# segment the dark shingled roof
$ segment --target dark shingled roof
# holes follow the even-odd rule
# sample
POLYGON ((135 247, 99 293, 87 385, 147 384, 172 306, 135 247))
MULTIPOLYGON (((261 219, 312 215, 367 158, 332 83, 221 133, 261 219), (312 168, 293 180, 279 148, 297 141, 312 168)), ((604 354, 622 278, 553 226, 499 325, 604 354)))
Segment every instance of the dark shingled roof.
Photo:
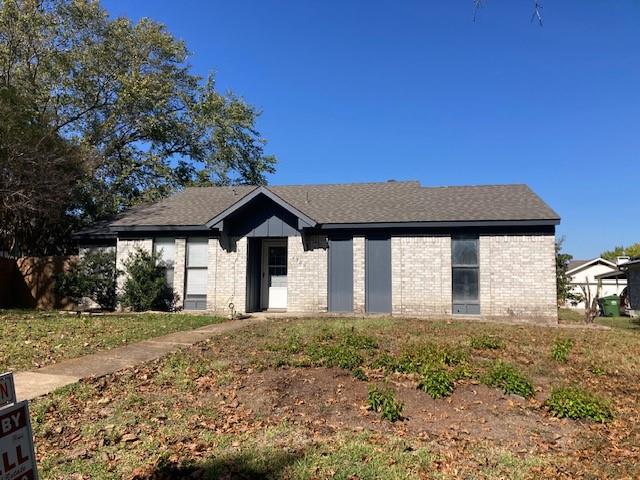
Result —
MULTIPOLYGON (((273 186, 265 187, 283 200, 320 224, 349 223, 428 222, 539 220, 559 220, 559 216, 526 185, 457 186, 453 187, 423 187, 416 181, 399 182, 392 181, 379 183, 273 186)), ((127 226, 186 226, 203 225, 259 187, 251 186, 227 186, 223 187, 200 187, 188 188, 155 204, 133 208, 111 224, 120 229, 127 226)))

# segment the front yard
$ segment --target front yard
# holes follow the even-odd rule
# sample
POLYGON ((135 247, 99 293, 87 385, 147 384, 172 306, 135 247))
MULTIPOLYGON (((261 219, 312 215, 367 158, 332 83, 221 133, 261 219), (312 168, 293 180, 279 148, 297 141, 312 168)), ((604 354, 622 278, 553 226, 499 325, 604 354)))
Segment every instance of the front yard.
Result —
POLYGON ((31 404, 42 477, 58 479, 285 478, 289 479, 442 478, 637 478, 640 474, 640 337, 635 331, 562 329, 463 322, 435 322, 399 319, 276 320, 217 337, 149 364, 60 390, 31 404), (604 422, 556 418, 545 403, 554 387, 577 386, 596 395, 599 403, 587 410, 604 422), (391 390, 398 402, 384 403, 379 412, 368 409, 374 384, 379 391, 391 390), (401 402, 400 420, 393 422, 382 418, 382 413, 396 413, 401 402), (521 395, 505 394, 504 389, 516 391, 521 395))
POLYGON ((205 315, 171 314, 141 314, 77 315, 53 312, 29 311, 0 311, 0 372, 32 369, 51 364, 64 359, 76 357, 150 338, 178 331, 187 330, 222 321, 224 319, 205 315))

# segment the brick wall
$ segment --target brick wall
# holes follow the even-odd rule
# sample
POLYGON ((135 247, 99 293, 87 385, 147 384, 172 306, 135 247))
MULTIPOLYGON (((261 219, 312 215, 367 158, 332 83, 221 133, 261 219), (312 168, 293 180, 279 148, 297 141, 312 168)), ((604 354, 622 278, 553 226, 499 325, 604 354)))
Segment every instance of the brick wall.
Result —
POLYGON ((480 291, 481 313, 483 317, 509 317, 515 320, 523 320, 541 323, 557 321, 555 259, 555 237, 551 235, 480 235, 480 291))
POLYGON ((322 312, 327 310, 327 240, 325 235, 307 235, 303 237, 299 236, 288 237, 288 312, 322 312))
POLYGON ((229 304, 233 303, 235 311, 241 313, 246 311, 246 301, 247 237, 233 238, 223 237, 219 239, 210 239, 208 264, 209 272, 208 278, 207 309, 224 314, 231 314, 229 304))
POLYGON ((365 310, 365 238, 360 236, 353 238, 353 301, 354 303, 353 308, 355 313, 363 313, 365 310))
MULTIPOLYGON (((554 235, 482 235, 479 242, 481 315, 486 318, 511 318, 517 320, 541 322, 557 322, 554 235)), ((392 310, 394 314, 436 317, 449 316, 452 312, 451 273, 451 238, 447 235, 425 236, 392 236, 392 310)), ((288 312, 323 312, 327 310, 327 238, 323 235, 288 237, 288 312)), ((209 239, 209 263, 207 293, 207 309, 225 314, 230 313, 228 303, 233 303, 237 312, 244 312, 246 307, 246 278, 247 238, 209 239)), ((354 237, 354 311, 358 313, 365 311, 365 241, 363 237, 354 237)), ((174 281, 174 289, 182 300, 184 292, 185 240, 177 239, 174 281)), ((135 247, 152 248, 152 239, 118 240, 117 265, 122 269, 124 260, 135 247)), ((636 291, 636 302, 640 304, 640 292, 636 291)))
POLYGON ((451 279, 451 241, 449 236, 397 236, 392 238, 392 310, 393 314, 431 316, 443 316, 450 315, 452 310, 451 279))
POLYGON ((180 309, 184 307, 185 287, 185 276, 186 254, 186 238, 175 238, 174 278, 173 283, 173 288, 174 292, 178 298, 176 308, 180 309))

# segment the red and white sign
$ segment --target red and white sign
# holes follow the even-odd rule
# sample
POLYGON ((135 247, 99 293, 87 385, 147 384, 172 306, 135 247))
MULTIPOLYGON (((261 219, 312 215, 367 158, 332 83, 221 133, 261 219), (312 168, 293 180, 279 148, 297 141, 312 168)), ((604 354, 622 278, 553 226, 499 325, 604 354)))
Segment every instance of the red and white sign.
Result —
POLYGON ((38 480, 35 455, 33 443, 33 438, 27 400, 0 409, 0 480, 38 480))
POLYGON ((4 373, 0 375, 0 407, 16 402, 15 389, 13 377, 13 373, 4 373))

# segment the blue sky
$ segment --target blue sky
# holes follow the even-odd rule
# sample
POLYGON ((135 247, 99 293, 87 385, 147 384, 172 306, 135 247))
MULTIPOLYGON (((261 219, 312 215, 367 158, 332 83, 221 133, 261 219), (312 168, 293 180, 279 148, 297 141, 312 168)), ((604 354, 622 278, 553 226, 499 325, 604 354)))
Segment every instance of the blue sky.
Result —
POLYGON ((281 1, 111 0, 101 2, 113 16, 149 17, 163 23, 190 47, 193 70, 203 75, 214 70, 220 90, 232 90, 263 111, 258 127, 269 141, 268 150, 279 158, 277 173, 268 180, 275 184, 373 181, 416 179, 427 185, 527 183, 563 217, 557 234, 566 236, 565 249, 577 258, 588 258, 616 245, 640 242, 640 2, 633 0, 583 0, 543 1, 544 28, 531 23, 531 0, 488 0, 473 23, 473 0, 363 1, 281 1))

